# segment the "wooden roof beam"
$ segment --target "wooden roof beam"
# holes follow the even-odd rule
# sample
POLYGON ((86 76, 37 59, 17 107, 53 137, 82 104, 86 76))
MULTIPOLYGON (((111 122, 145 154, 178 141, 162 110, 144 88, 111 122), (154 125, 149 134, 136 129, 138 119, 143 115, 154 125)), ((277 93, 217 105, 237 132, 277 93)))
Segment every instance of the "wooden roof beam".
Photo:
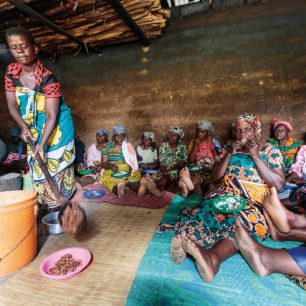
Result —
POLYGON ((146 47, 150 45, 150 42, 146 36, 140 28, 127 11, 124 7, 119 0, 108 0, 109 3, 112 7, 125 22, 135 34, 137 36, 138 36, 144 46, 146 46, 146 47))
POLYGON ((101 53, 101 50, 95 47, 91 46, 87 46, 84 41, 66 31, 62 28, 52 22, 44 17, 33 9, 21 1, 19 0, 7 0, 11 3, 17 8, 23 12, 27 14, 33 18, 38 22, 52 29, 56 32, 61 34, 65 36, 71 40, 76 42, 83 48, 88 52, 88 50, 91 50, 98 53, 101 53))

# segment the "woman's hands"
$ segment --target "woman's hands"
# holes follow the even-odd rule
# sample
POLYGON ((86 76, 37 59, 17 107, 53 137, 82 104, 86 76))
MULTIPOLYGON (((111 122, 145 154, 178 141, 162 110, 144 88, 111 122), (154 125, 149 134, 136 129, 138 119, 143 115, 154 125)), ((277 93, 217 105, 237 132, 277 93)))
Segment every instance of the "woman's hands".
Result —
POLYGON ((238 140, 236 140, 232 142, 229 149, 229 153, 232 154, 236 153, 242 150, 243 146, 245 145, 242 141, 238 140))
POLYGON ((249 153, 252 158, 255 158, 259 156, 259 145, 256 141, 252 140, 246 143, 246 147, 248 148, 249 153))

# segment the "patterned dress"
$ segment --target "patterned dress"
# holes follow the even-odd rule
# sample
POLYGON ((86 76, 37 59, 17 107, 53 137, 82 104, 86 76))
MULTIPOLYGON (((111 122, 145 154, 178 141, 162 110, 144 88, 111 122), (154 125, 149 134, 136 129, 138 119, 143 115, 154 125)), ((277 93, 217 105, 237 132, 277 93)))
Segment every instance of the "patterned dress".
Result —
MULTIPOLYGON (((73 194, 76 188, 73 163, 75 158, 74 139, 74 127, 70 109, 64 102, 59 83, 51 72, 38 60, 34 72, 36 85, 34 89, 30 89, 24 86, 19 77, 21 70, 21 64, 17 63, 13 63, 8 66, 5 77, 5 90, 15 93, 17 103, 19 107, 20 114, 31 132, 36 144, 41 141, 46 120, 45 103, 46 98, 60 98, 59 110, 59 114, 53 131, 45 147, 46 164, 50 174, 66 198, 70 198, 73 194)), ((34 182, 34 186, 38 193, 41 201, 53 208, 57 206, 56 199, 48 184, 44 175, 36 160, 32 158, 29 144, 27 150, 31 176, 34 182)))
MULTIPOLYGON (((234 242, 234 236, 232 227, 237 217, 241 215, 244 222, 248 223, 250 233, 257 241, 261 241, 269 235, 269 231, 260 202, 262 201, 267 188, 257 169, 253 160, 249 154, 233 154, 230 159, 223 181, 210 192, 199 206, 186 208, 182 212, 175 224, 161 224, 158 231, 175 230, 177 235, 184 231, 190 234, 194 234, 197 239, 196 243, 201 246, 208 248, 212 247, 217 241, 224 239, 228 239, 234 242), (211 206, 213 199, 223 195, 232 195, 244 197, 248 204, 243 210, 238 213, 226 214, 220 213, 216 213, 211 206), (244 192, 239 188, 243 183, 245 187, 244 192), (244 194, 246 189, 249 189, 248 195, 244 194), (239 186, 235 183, 239 181, 239 186)), ((282 157, 280 151, 268 143, 259 152, 260 156, 271 169, 282 169, 282 157)), ((222 156, 226 153, 227 148, 224 148, 222 156)))
MULTIPOLYGON (((211 177, 211 170, 217 156, 218 155, 214 144, 211 138, 208 139, 200 143, 199 148, 195 155, 195 164, 201 167, 200 168, 200 169, 196 171, 191 171, 191 176, 195 176, 200 175, 198 176, 202 179, 202 183, 209 184, 211 177)), ((195 139, 193 139, 190 144, 188 150, 188 154, 190 154, 194 147, 195 139)), ((193 165, 188 165, 191 170, 193 165)))
POLYGON ((108 190, 112 192, 114 187, 123 180, 127 182, 139 182, 141 178, 141 175, 139 171, 136 171, 130 174, 129 175, 130 166, 126 163, 121 147, 121 149, 116 148, 116 145, 112 142, 108 142, 105 146, 102 151, 103 157, 108 159, 108 163, 111 165, 116 165, 118 168, 118 172, 128 172, 125 178, 117 178, 113 176, 114 172, 111 170, 104 170, 101 178, 101 182, 106 186, 108 190))
POLYGON ((290 166, 294 163, 296 155, 301 145, 301 142, 296 139, 297 138, 289 137, 284 147, 280 147, 277 140, 273 138, 268 139, 267 142, 273 145, 278 148, 281 152, 283 157, 284 171, 286 174, 289 170, 290 166))
POLYGON ((178 143, 177 148, 175 152, 172 152, 169 142, 165 142, 160 145, 159 152, 159 158, 160 164, 163 164, 170 173, 175 179, 178 179, 178 172, 176 168, 175 168, 177 164, 178 161, 182 160, 186 162, 187 160, 187 150, 185 145, 181 142, 178 143))

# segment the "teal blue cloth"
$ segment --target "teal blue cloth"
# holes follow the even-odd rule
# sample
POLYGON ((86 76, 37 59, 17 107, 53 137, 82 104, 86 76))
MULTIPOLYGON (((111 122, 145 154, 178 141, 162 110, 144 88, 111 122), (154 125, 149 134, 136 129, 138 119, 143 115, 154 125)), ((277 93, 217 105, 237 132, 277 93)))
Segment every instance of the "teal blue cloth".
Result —
MULTIPOLYGON (((181 265, 176 265, 172 263, 169 257, 170 243, 175 231, 169 231, 164 233, 155 233, 141 262, 130 290, 126 303, 127 306, 151 306, 178 305, 182 306, 197 305, 201 306, 206 305, 278 305, 284 306, 293 305, 300 306, 305 305, 306 297, 306 291, 301 288, 292 282, 283 275, 279 274, 275 274, 265 277, 259 277, 251 270, 240 254, 235 255, 224 262, 212 283, 204 283, 201 279, 196 269, 194 262, 191 258, 187 258, 181 265)), ((200 200, 195 197, 188 197, 187 201, 180 196, 176 196, 171 203, 164 216, 161 222, 167 223, 175 221, 180 211, 183 207, 195 205, 200 200)), ((301 243, 293 242, 278 243, 269 239, 263 244, 276 248, 297 246, 301 243)))

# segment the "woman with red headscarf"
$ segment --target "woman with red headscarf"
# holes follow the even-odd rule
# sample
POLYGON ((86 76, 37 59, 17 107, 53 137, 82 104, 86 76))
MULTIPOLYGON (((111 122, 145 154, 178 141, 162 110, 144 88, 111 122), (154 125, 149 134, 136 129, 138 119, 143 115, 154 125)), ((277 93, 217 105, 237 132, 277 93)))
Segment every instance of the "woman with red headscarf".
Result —
POLYGON ((292 125, 286 121, 275 119, 273 126, 274 138, 267 139, 267 142, 277 147, 281 152, 283 157, 284 169, 284 173, 288 173, 290 166, 294 163, 297 153, 302 143, 290 135, 292 133, 293 129, 292 125))

